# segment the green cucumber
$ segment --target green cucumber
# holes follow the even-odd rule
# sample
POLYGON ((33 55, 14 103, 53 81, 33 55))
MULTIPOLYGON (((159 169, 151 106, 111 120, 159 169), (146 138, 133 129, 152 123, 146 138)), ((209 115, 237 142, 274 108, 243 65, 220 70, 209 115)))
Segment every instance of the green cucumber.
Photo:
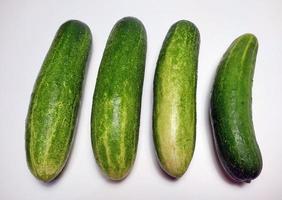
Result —
POLYGON ((262 159, 259 147, 256 141, 252 119, 252 83, 258 46, 258 42, 255 36, 251 34, 244 34, 236 39, 227 50, 219 64, 212 91, 210 116, 213 129, 214 144, 221 164, 230 178, 237 182, 249 182, 257 177, 260 173, 262 169, 262 159))
POLYGON ((197 69, 200 40, 200 35, 196 26, 189 21, 181 20, 172 25, 165 39, 158 59, 154 81, 154 95, 153 118, 153 135, 155 147, 160 165, 167 174, 173 177, 177 178, 183 175, 186 171, 191 161, 195 147, 196 131, 196 98, 197 76, 197 69))
POLYGON ((56 35, 45 59, 33 90, 26 123, 26 148, 27 162, 32 174, 42 181, 48 182, 54 179, 62 170, 69 156, 74 135, 74 131, 80 100, 85 68, 88 56, 91 46, 91 32, 87 25, 81 22, 74 20, 70 20, 63 24, 59 29, 56 35))
POLYGON ((93 151, 97 162, 104 174, 109 178, 113 180, 120 180, 126 177, 133 165, 136 155, 138 138, 143 81, 144 77, 146 50, 146 32, 144 26, 138 19, 131 17, 127 17, 118 21, 112 30, 108 39, 100 66, 96 83, 93 99, 91 122, 91 135, 93 151))

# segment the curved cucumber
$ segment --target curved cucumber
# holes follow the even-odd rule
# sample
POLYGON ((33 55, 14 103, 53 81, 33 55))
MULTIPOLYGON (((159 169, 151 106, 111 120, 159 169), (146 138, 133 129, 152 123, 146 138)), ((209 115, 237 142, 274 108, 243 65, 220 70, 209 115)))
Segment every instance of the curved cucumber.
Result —
POLYGON ((252 100, 252 82, 258 46, 257 38, 251 34, 245 34, 236 39, 227 50, 219 64, 212 92, 211 101, 211 114, 210 112, 216 150, 220 161, 227 174, 234 180, 238 182, 249 182, 260 174, 262 167, 262 158, 255 136, 252 118, 251 102, 252 100))
POLYGON ((28 165, 33 175, 42 180, 48 182, 55 178, 62 170, 66 162, 70 152, 80 99, 85 68, 91 44, 91 32, 87 25, 78 21, 72 20, 63 24, 58 31, 45 59, 33 90, 26 123, 26 152, 28 165))
POLYGON ((196 26, 192 23, 188 21, 182 20, 174 24, 170 29, 165 39, 158 59, 154 82, 154 95, 153 118, 153 134, 156 152, 162 169, 168 174, 173 177, 179 177, 183 175, 187 169, 192 158, 195 146, 196 130, 196 98, 197 68, 200 38, 199 32, 196 26))
POLYGON ((144 76, 146 49, 146 34, 144 26, 137 18, 127 17, 118 21, 112 30, 108 39, 100 66, 97 79, 93 100, 91 123, 91 134, 93 151, 97 162, 102 171, 112 180, 120 180, 127 176, 134 162, 136 154, 138 140, 142 90, 144 76))

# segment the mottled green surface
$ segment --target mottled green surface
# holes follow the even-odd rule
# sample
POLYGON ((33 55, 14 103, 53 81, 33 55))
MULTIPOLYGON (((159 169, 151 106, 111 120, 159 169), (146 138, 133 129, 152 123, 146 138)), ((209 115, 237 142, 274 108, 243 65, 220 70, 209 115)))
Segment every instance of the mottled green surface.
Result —
POLYGON ((257 38, 251 34, 245 34, 236 39, 227 50, 222 59, 219 65, 213 88, 211 100, 211 120, 214 131, 214 137, 216 149, 220 160, 223 167, 233 180, 241 182, 248 182, 255 178, 260 174, 262 167, 262 160, 259 148, 256 141, 252 119, 252 109, 251 105, 252 97, 252 82, 258 46, 257 38))
POLYGON ((140 111, 141 107, 142 88, 144 75, 146 50, 146 34, 145 29, 140 21, 135 18, 128 17, 120 20, 114 27, 108 39, 100 66, 93 98, 92 116, 91 123, 91 136, 93 149, 97 163, 102 170, 110 179, 117 180, 123 179, 129 172, 134 162, 136 154, 138 139, 140 111))
POLYGON ((89 28, 81 22, 73 20, 63 24, 58 31, 45 59, 33 90, 26 125, 26 151, 28 164, 31 171, 37 178, 47 182, 52 180, 60 173, 64 166, 68 157, 73 139, 77 113, 79 105, 84 74, 87 59, 91 44, 91 33, 89 28))
POLYGON ((182 20, 174 24, 170 29, 163 44, 159 57, 156 70, 154 82, 154 99, 153 122, 153 132, 155 147, 161 167, 172 177, 179 177, 183 175, 187 169, 192 158, 195 146, 196 130, 196 96, 197 74, 197 66, 200 40, 200 36, 197 27, 189 21, 182 20))

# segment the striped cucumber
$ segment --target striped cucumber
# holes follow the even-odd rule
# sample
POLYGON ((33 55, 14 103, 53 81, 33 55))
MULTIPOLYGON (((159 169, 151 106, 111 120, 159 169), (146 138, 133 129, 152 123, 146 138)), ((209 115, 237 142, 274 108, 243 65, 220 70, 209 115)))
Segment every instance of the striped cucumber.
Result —
POLYGON ((74 135, 74 131, 81 94, 85 68, 91 44, 91 32, 87 25, 81 22, 74 20, 70 20, 63 24, 59 29, 56 35, 45 59, 33 90, 26 123, 26 152, 28 165, 33 175, 43 181, 48 182, 54 179, 62 170, 66 162, 69 155, 74 135))
POLYGON ((134 162, 136 154, 138 140, 142 90, 144 76, 146 49, 146 34, 144 26, 138 19, 131 17, 127 17, 118 21, 112 30, 108 39, 100 66, 97 79, 93 100, 91 123, 91 134, 93 151, 98 164, 106 176, 113 180, 120 180, 127 176, 134 162))
POLYGON ((255 136, 252 118, 252 110, 251 106, 252 98, 252 83, 258 46, 257 38, 251 34, 245 34, 236 39, 231 45, 225 53, 219 65, 213 87, 211 99, 211 110, 210 114, 213 130, 214 142, 219 159, 224 169, 231 178, 237 182, 249 182, 260 174, 262 167, 262 158, 255 136))
POLYGON ((197 74, 197 68, 200 38, 199 32, 196 26, 188 21, 182 20, 175 23, 170 29, 165 39, 158 59, 154 82, 154 95, 153 118, 153 136, 156 150, 160 165, 165 172, 171 176, 176 178, 182 176, 187 169, 192 158, 195 146, 196 130, 196 96, 197 74))

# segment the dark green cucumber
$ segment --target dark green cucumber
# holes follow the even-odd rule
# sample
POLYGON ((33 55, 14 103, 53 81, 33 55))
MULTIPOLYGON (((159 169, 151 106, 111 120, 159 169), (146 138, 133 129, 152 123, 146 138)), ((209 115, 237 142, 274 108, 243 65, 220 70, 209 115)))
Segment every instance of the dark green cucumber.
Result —
POLYGON ((138 19, 130 17, 126 17, 117 22, 113 28, 108 39, 100 66, 97 79, 93 100, 91 123, 91 134, 93 151, 97 162, 102 171, 112 180, 120 180, 127 176, 134 163, 137 148, 141 105, 142 90, 144 75, 146 51, 146 32, 144 26, 138 19))
POLYGON ((158 59, 154 82, 154 95, 153 118, 153 136, 156 150, 160 165, 165 172, 171 176, 176 178, 182 176, 186 171, 192 158, 195 146, 196 130, 196 96, 197 74, 198 55, 199 51, 200 37, 199 31, 195 25, 188 21, 182 20, 175 23, 170 29, 165 39, 158 59))
POLYGON ((252 119, 252 83, 258 46, 257 38, 251 34, 245 34, 236 39, 231 45, 225 53, 219 65, 213 87, 211 99, 211 110, 210 114, 213 130, 214 142, 219 159, 224 169, 231 178, 237 182, 249 182, 260 174, 262 167, 262 159, 260 150, 256 141, 252 119))
POLYGON ((62 170, 66 162, 69 155, 74 134, 74 131, 81 94, 85 68, 91 44, 91 32, 87 25, 79 21, 71 20, 63 24, 58 31, 45 59, 33 90, 26 123, 26 152, 28 165, 33 175, 43 181, 47 182, 53 180, 62 170))

